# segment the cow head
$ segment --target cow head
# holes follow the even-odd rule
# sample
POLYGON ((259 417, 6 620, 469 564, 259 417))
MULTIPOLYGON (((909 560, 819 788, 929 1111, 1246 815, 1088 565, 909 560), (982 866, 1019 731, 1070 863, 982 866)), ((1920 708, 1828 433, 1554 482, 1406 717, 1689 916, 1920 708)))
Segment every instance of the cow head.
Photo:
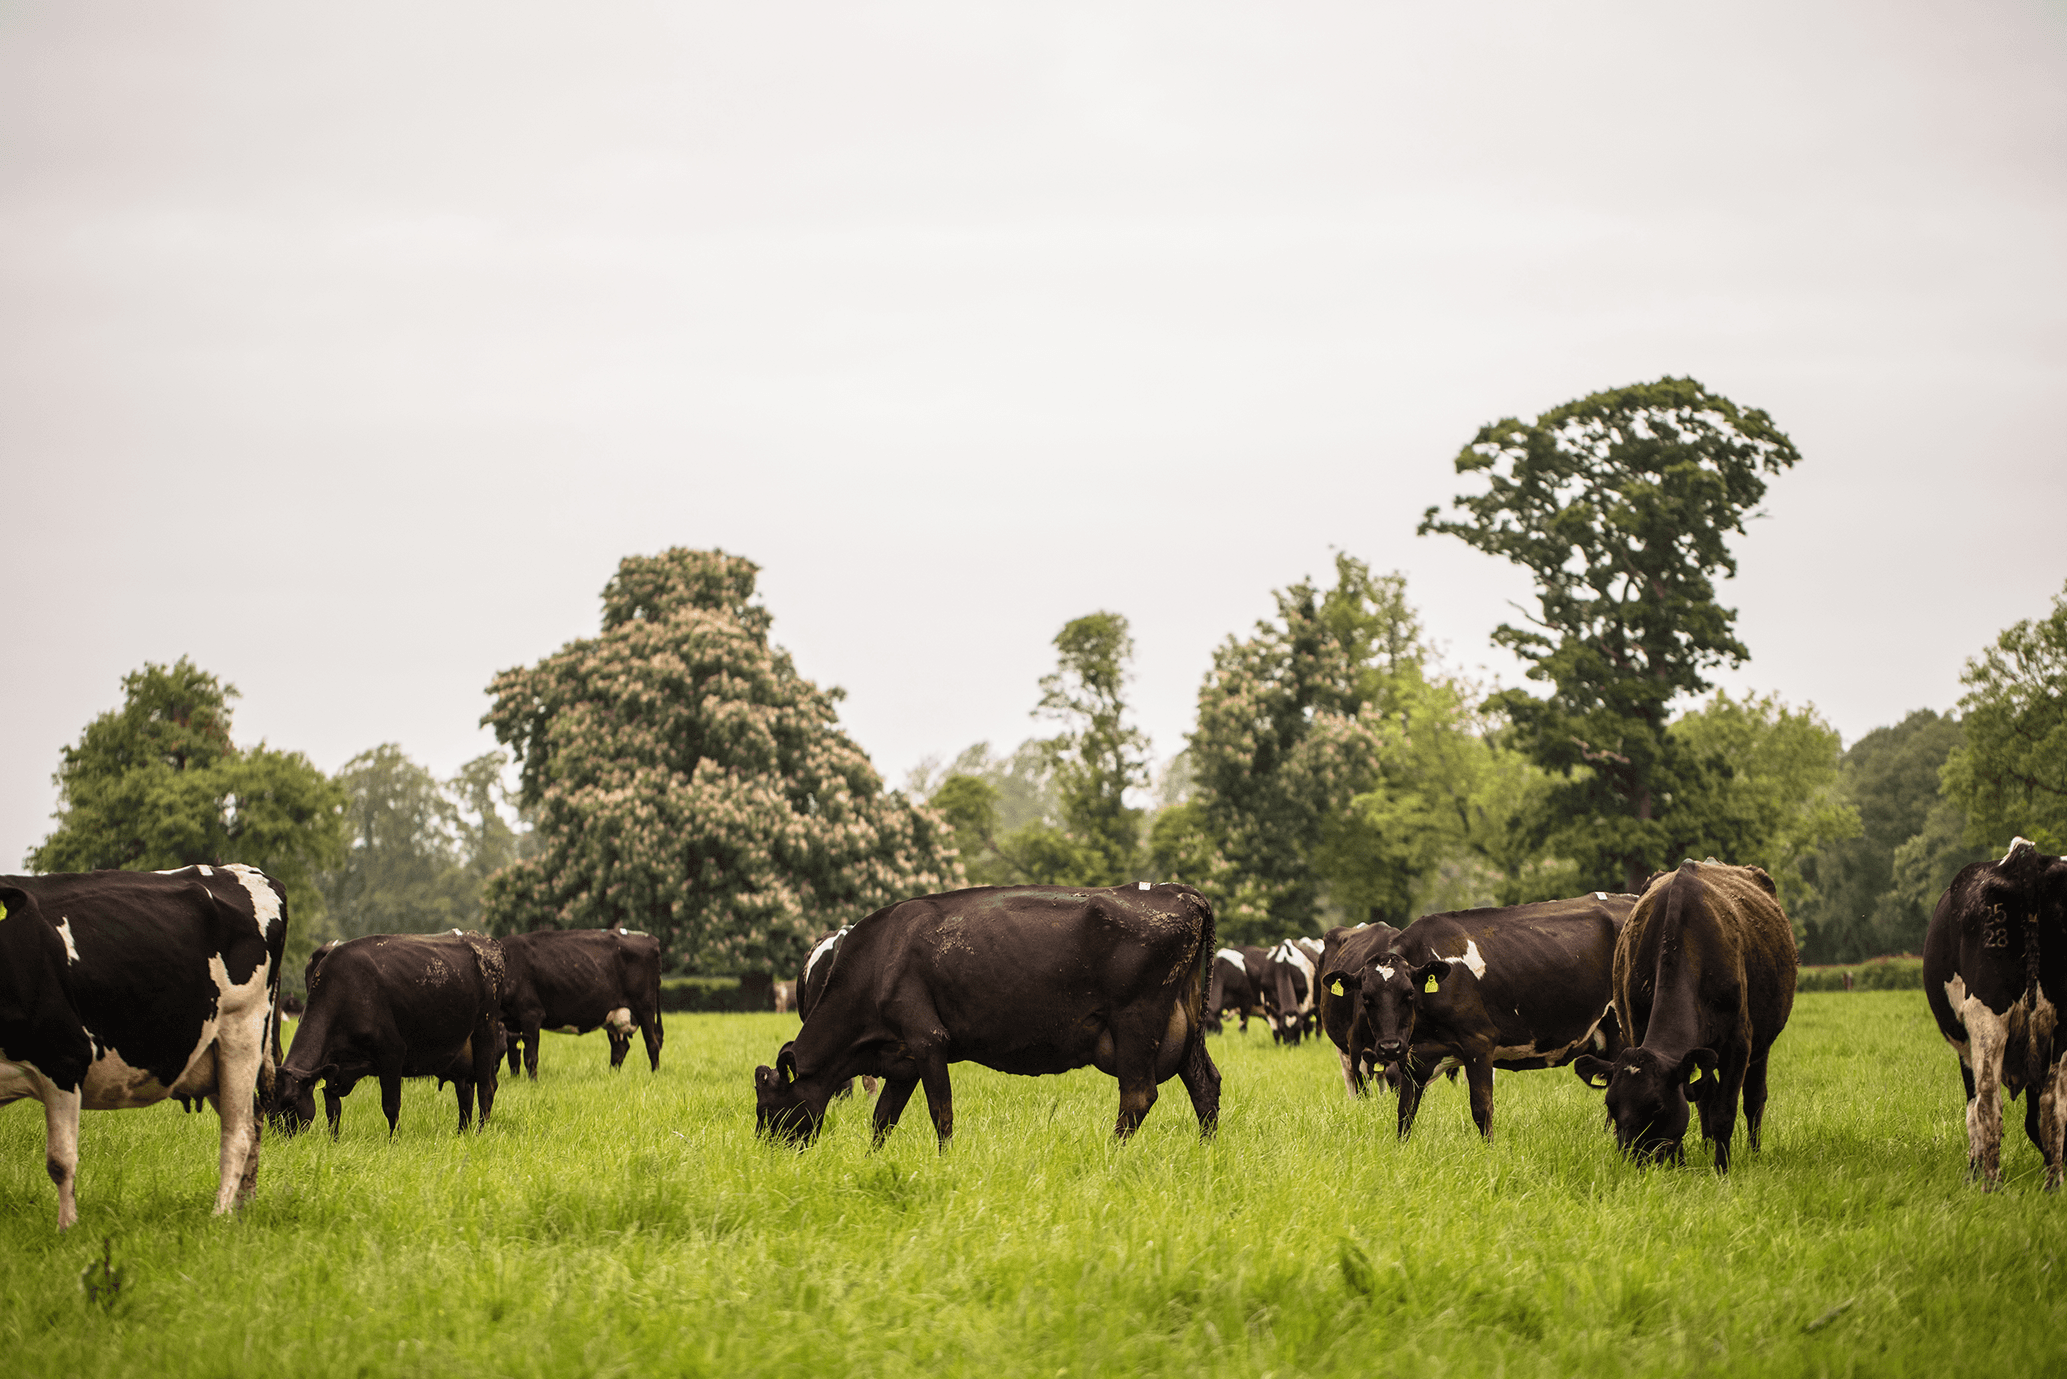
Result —
POLYGON ((1412 1046, 1418 1013, 1424 1001, 1440 992, 1441 984, 1449 978, 1452 961, 1438 957, 1414 966, 1397 952, 1388 952, 1352 975, 1333 970, 1321 979, 1332 995, 1341 994, 1352 996, 1356 1015, 1369 1031, 1371 1051, 1381 1065, 1400 1062, 1412 1046))
POLYGON ((283 1066, 278 1070, 267 1115, 289 1136, 297 1134, 313 1122, 315 1114, 315 1090, 320 1074, 283 1066))
POLYGON ((1683 1141, 1688 1126, 1690 1099, 1699 1101, 1713 1082, 1718 1056, 1710 1049, 1698 1048, 1677 1059, 1669 1059, 1638 1046, 1607 1060, 1587 1053, 1572 1061, 1573 1070, 1591 1087, 1606 1089, 1605 1107, 1622 1152, 1640 1161, 1684 1161, 1683 1141))
POLYGON ((805 1145, 814 1141, 822 1125, 823 1105, 814 1106, 796 1083, 795 1045, 793 1040, 780 1050, 775 1067, 759 1066, 754 1073, 757 1104, 757 1134, 805 1145))

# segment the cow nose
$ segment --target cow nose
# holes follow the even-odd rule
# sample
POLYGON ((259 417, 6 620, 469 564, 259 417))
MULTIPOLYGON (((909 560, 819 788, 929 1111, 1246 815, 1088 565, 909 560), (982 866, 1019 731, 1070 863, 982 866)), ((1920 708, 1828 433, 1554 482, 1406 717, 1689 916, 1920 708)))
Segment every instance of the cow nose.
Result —
POLYGON ((1375 1047, 1378 1053, 1388 1060, 1397 1058, 1402 1046, 1399 1040, 1385 1040, 1379 1042, 1375 1047))

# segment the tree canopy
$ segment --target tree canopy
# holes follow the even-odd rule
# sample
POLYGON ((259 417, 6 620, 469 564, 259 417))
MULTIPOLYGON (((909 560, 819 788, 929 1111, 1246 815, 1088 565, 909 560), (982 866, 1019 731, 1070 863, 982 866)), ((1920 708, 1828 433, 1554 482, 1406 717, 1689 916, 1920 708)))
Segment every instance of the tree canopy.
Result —
POLYGON ((1999 635, 1994 645, 1967 663, 1962 679, 1968 690, 1961 700, 1965 741, 1950 754, 1943 771, 1944 793, 1966 809, 1966 843, 1999 854, 2014 836, 2025 836, 2049 853, 2067 852, 2067 588, 2044 619, 2019 621, 1999 635))
POLYGON ((318 876, 344 859, 344 791, 300 754, 259 745, 241 749, 232 741, 230 703, 239 692, 183 657, 170 667, 152 662, 123 678, 123 704, 91 720, 76 745, 65 748, 55 779, 61 794, 56 828, 26 859, 36 871, 82 871, 109 868, 147 870, 240 863, 256 866, 285 886, 290 921, 287 969, 294 974, 326 929, 318 876))
POLYGON ((837 726, 838 691, 825 691, 797 674, 788 654, 769 644, 770 613, 753 601, 758 567, 737 555, 675 548, 654 557, 627 557, 603 592, 602 630, 530 666, 504 671, 488 687, 494 703, 484 719, 520 763, 520 801, 534 822, 535 852, 492 877, 484 908, 497 931, 623 924, 658 936, 667 961, 708 970, 778 969, 798 962, 810 937, 898 898, 948 888, 963 878, 948 829, 936 812, 884 787, 866 756, 837 726))
POLYGON ((1717 602, 1714 580, 1738 568, 1727 542, 1765 495, 1765 478, 1797 463, 1798 451, 1762 411, 1741 408, 1690 378, 1667 378, 1579 398, 1525 423, 1509 418, 1482 428, 1455 459, 1457 473, 1484 477, 1484 490, 1456 497, 1452 516, 1428 508, 1417 530, 1447 534, 1524 566, 1534 577, 1540 613, 1527 628, 1501 624, 1492 637, 1527 664, 1526 676, 1551 687, 1547 698, 1509 690, 1493 703, 1515 723, 1517 747, 1559 780, 1536 813, 1535 840, 1549 852, 1575 860, 1588 884, 1632 888, 1674 856, 1673 801, 1689 802, 1707 768, 1665 731, 1674 700, 1707 690, 1707 668, 1741 664, 1750 654, 1734 633, 1734 612, 1717 602))

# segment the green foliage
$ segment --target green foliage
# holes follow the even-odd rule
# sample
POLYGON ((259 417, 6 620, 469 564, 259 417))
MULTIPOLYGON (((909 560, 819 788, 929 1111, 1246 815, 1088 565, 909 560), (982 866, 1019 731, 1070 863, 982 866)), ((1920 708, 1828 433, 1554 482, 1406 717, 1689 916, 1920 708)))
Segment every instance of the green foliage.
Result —
POLYGON ((1924 984, 1921 958, 1883 957, 1854 965, 1804 966, 1798 970, 1797 992, 1866 991, 1922 991, 1924 984), (1852 985, 1845 986, 1848 977, 1852 985))
POLYGON ((1962 735, 1958 721, 1926 709, 1910 713, 1901 723, 1868 732, 1845 753, 1840 772, 1840 791, 1858 808, 1861 834, 1822 845, 1804 862, 1802 870, 1814 893, 1791 913, 1805 926, 1804 958, 1819 962, 1849 962, 1884 952, 1918 951, 1936 898, 1959 867, 1979 855, 1959 844, 1965 812, 1939 798, 1940 769, 1962 735), (1897 885, 1897 854, 1905 859, 1902 884, 1897 885))
POLYGON ((1718 664, 1740 665, 1750 654, 1733 633, 1734 612, 1716 602, 1714 576, 1737 570, 1726 540, 1764 496, 1765 479, 1799 461, 1795 448, 1762 411, 1744 410, 1689 378, 1669 379, 1602 392, 1548 411, 1527 424, 1508 418, 1482 429, 1455 459, 1458 473, 1485 476, 1484 492, 1458 496, 1452 518, 1430 507, 1417 530, 1449 534, 1523 566, 1534 576, 1541 613, 1531 628, 1500 625, 1493 638, 1528 664, 1527 677, 1551 686, 1547 699, 1509 690, 1492 702, 1516 724, 1518 745, 1534 763, 1560 778, 1534 817, 1531 837, 1550 855, 1573 858, 1589 885, 1630 889, 1674 856, 1673 799, 1686 808, 1708 772, 1666 729, 1673 700, 1709 688, 1702 671, 1718 664))
POLYGON ((1778 885, 1781 901, 1791 913, 1814 893, 1802 870, 1802 862, 1819 846, 1860 833, 1859 813, 1839 790, 1840 735, 1809 708, 1791 710, 1774 695, 1748 695, 1739 701, 1721 692, 1679 718, 1669 728, 1687 760, 1704 765, 1700 788, 1666 814, 1668 848, 1680 857, 1715 857, 1767 869, 1778 885))
POLYGON ((455 1137, 452 1093, 423 1078, 405 1083, 399 1131, 391 1141, 370 1079, 344 1102, 342 1135, 267 1136, 255 1200, 231 1220, 211 1221, 216 1120, 167 1108, 90 1116, 77 1230, 56 1235, 40 1115, 0 1114, 0 1247, 10 1264, 0 1343, 16 1375, 766 1375, 1257 1376, 1882 1375, 2057 1373, 2067 1324, 2067 1243, 2036 1152, 2016 1127, 2005 1137, 2006 1188, 1985 1194, 1966 1183, 1960 1078, 1915 991, 1804 994, 1774 1052, 1765 1146, 1721 1178, 1704 1166, 1641 1169, 1617 1159, 1594 1093, 1566 1071, 1498 1075, 1496 1138, 1479 1141, 1460 1084, 1434 1083, 1411 1141, 1396 1140, 1390 1095, 1349 1102, 1326 1041, 1280 1048, 1260 1026, 1210 1040, 1226 1079, 1221 1133, 1201 1145, 1182 1093, 1170 1084, 1132 1143, 1111 1143, 1116 1083, 1093 1069, 1037 1080, 955 1065, 956 1140, 937 1153, 918 1095, 882 1150, 870 1152, 866 1093, 837 1105, 822 1141, 800 1153, 754 1140, 750 1071, 798 1029, 794 1015, 672 1015, 662 1069, 608 1072, 602 1037, 546 1035, 538 1083, 505 1080, 487 1131, 455 1137), (77 1280, 112 1235, 127 1280, 113 1314, 86 1300, 77 1280), (224 1306, 224 1279, 264 1280, 224 1306))
POLYGON ((1058 836, 1024 839, 1020 850, 1036 849, 1053 864, 1067 866, 1077 873, 1059 884, 1115 885, 1133 878, 1139 868, 1142 811, 1125 803, 1127 790, 1148 785, 1146 737, 1126 721, 1125 685, 1134 647, 1124 616, 1102 611, 1069 622, 1053 640, 1058 652, 1058 668, 1040 682, 1042 696, 1035 714, 1062 722, 1065 730, 1044 744, 1064 825, 1058 836))
POLYGON ((2045 619, 2020 621, 2000 634, 1994 645, 1969 662, 1961 678, 1968 688, 1960 702, 1965 728, 1965 742, 1952 752, 1943 769, 1943 791, 1966 809, 1966 842, 1997 854, 2016 836, 2027 837, 2047 853, 2067 852, 2067 590, 2062 591, 2045 619))
POLYGON ((465 764, 451 782, 440 783, 429 770, 409 760, 397 744, 384 744, 352 758, 335 778, 348 792, 347 823, 351 843, 343 866, 320 879, 334 930, 340 936, 475 928, 480 922, 480 895, 487 876, 516 860, 518 836, 499 808, 500 774, 509 758, 493 751, 465 764))
POLYGON ((537 851, 490 877, 484 911, 497 932, 623 924, 659 937, 666 962, 718 970, 783 970, 797 965, 811 936, 906 896, 945 889, 962 881, 949 833, 937 813, 883 787, 865 754, 837 727, 837 691, 821 691, 769 642, 770 614, 752 601, 758 567, 738 556, 677 548, 653 557, 627 557, 604 592, 602 633, 570 644, 533 666, 504 671, 488 687, 495 703, 484 718, 521 764, 521 802, 533 820, 537 851))
POLYGON ((343 860, 345 793, 299 753, 233 744, 229 702, 239 691, 183 658, 170 667, 152 662, 123 678, 124 703, 89 722, 77 746, 66 747, 56 776, 61 799, 57 828, 26 859, 36 871, 153 870, 200 864, 246 863, 283 883, 290 919, 287 970, 294 973, 326 929, 317 876, 343 860))

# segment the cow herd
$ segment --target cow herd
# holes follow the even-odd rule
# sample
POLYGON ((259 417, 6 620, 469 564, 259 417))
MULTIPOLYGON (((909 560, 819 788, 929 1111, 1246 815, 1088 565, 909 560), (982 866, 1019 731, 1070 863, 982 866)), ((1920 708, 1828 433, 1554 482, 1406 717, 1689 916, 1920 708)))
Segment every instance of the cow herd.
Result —
MULTIPOLYGON (((1635 1160, 1680 1162, 1693 1116, 1727 1172, 1740 1104, 1751 1149, 1760 1146, 1771 1052, 1794 1004, 1797 959, 1791 926, 1765 871, 1706 860, 1654 875, 1641 891, 1423 916, 1402 930, 1374 923, 1259 948, 1217 945, 1212 905, 1187 884, 987 887, 903 900, 816 942, 790 991, 802 1028, 754 1078, 757 1130, 768 1138, 808 1144, 856 1077, 883 1083, 872 1114, 879 1145, 921 1086, 940 1146, 954 1133, 949 1065, 963 1060, 1027 1076, 1095 1066, 1118 1082, 1117 1137, 1132 1135, 1172 1077, 1187 1092, 1203 1138, 1218 1126, 1222 1080, 1206 1042, 1227 1014, 1264 1019, 1279 1044, 1322 1035, 1336 1047, 1349 1097, 1383 1084, 1396 1092, 1399 1136, 1409 1135, 1428 1082, 1462 1073, 1477 1130, 1493 1134, 1494 1072, 1568 1067, 1597 1091, 1621 1152, 1635 1160)), ((489 1121, 502 1060, 536 1078, 539 1031, 606 1029, 615 1069, 639 1032, 656 1070, 662 1043, 659 943, 627 930, 368 936, 319 948, 304 970, 309 1000, 291 1049, 282 1059, 279 988, 288 919, 281 886, 247 866, 0 878, 0 1105, 33 1096, 45 1109, 47 1170, 58 1192, 60 1229, 74 1224, 80 1111, 208 1100, 221 1119, 218 1214, 252 1196, 265 1120, 292 1133, 312 1123, 319 1084, 332 1134, 354 1084, 375 1077, 392 1134, 404 1077, 454 1083, 460 1130, 489 1121)), ((2067 861, 2018 838, 2000 860, 1966 866, 1937 903, 1923 954, 1926 999, 1965 1082, 1970 1177, 1999 1184, 2004 1099, 2025 1096, 2025 1130, 2044 1158, 2048 1191, 2060 1187, 2067 1126, 2067 1039, 2054 998, 2067 986, 2067 861)))

